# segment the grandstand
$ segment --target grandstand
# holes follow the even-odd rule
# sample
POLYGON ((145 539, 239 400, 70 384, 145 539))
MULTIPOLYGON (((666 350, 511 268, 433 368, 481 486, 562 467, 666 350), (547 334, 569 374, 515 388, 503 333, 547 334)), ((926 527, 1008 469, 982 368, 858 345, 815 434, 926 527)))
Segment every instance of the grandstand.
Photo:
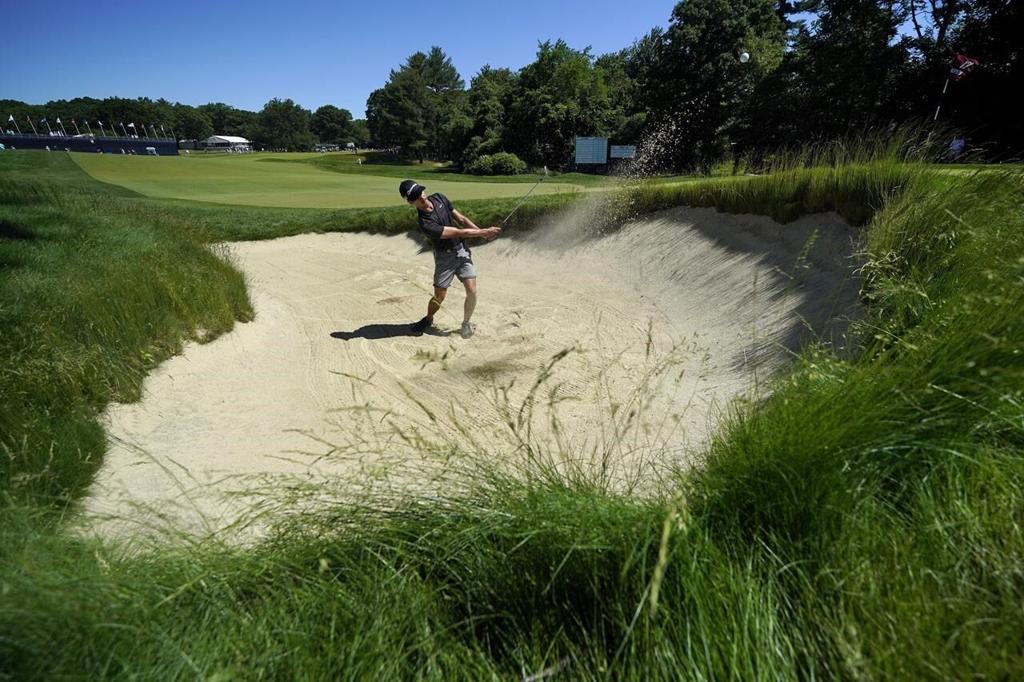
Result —
POLYGON ((178 155, 178 147, 173 137, 173 130, 169 136, 161 125, 158 131, 156 124, 112 123, 103 124, 98 121, 92 121, 100 131, 97 135, 88 121, 80 120, 81 126, 73 119, 68 119, 69 123, 66 127, 58 116, 52 124, 47 116, 37 122, 27 116, 19 123, 12 114, 8 116, 7 122, 0 131, 0 144, 12 149, 125 154, 178 155))
POLYGON ((203 148, 207 151, 242 152, 252 152, 252 147, 251 142, 245 138, 236 136, 218 135, 214 135, 203 140, 203 148))

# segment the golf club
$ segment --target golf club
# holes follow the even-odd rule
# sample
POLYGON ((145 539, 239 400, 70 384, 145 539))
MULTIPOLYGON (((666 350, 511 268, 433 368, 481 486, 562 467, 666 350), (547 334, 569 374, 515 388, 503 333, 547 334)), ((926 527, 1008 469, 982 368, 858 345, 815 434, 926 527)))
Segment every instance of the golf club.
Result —
POLYGON ((548 170, 545 164, 543 168, 543 174, 537 182, 517 204, 513 209, 501 222, 500 227, 504 228, 505 224, 527 199, 537 187, 548 175, 548 170))

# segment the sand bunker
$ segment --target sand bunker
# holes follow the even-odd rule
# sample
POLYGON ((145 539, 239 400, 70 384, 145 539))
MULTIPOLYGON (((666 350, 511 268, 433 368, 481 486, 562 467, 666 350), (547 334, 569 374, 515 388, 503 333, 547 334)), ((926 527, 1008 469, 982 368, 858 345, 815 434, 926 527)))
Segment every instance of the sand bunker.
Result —
POLYGON ((194 534, 228 529, 242 517, 249 524, 264 492, 279 506, 289 491, 308 491, 337 480, 390 480, 404 486, 422 484, 416 472, 441 471, 463 450, 503 467, 526 453, 606 479, 613 488, 647 484, 666 469, 691 463, 726 405, 738 395, 753 391, 805 341, 819 337, 839 345, 859 289, 852 273, 853 231, 834 215, 809 216, 783 227, 763 217, 722 215, 707 209, 673 209, 646 218, 598 239, 587 233, 585 212, 563 218, 524 237, 507 238, 473 249, 480 276, 476 337, 466 341, 458 335, 464 294, 456 283, 437 318, 437 333, 407 336, 408 323, 422 316, 430 289, 432 259, 413 238, 349 234, 308 235, 229 246, 248 279, 258 317, 207 345, 192 344, 148 376, 140 403, 111 405, 104 416, 111 446, 84 507, 87 526, 109 535, 132 536, 165 524, 194 534))

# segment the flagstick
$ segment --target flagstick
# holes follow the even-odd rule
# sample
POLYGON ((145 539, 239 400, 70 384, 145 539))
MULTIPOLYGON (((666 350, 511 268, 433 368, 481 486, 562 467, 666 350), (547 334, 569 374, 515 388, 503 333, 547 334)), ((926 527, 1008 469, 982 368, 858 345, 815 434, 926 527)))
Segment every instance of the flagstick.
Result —
POLYGON ((61 131, 63 136, 66 137, 67 135, 66 131, 62 123, 58 117, 57 122, 57 123, 61 131))
POLYGON ((947 77, 941 94, 940 96, 940 100, 933 118, 933 122, 937 121, 941 107, 943 98, 946 93, 950 79, 947 77))
POLYGON ((31 127, 34 135, 38 135, 38 134, 34 126, 34 124, 29 116, 26 117, 26 118, 30 124, 31 127))
POLYGON ((16 119, 14 119, 13 115, 9 117, 9 122, 13 123, 16 131, 19 136, 21 135, 20 129, 17 124, 16 119))
POLYGON ((52 129, 49 124, 47 118, 44 118, 43 121, 45 123, 47 127, 48 132, 52 137, 52 129))
POLYGON ((81 135, 80 130, 75 119, 71 119, 76 131, 76 135, 81 135))
POLYGON ((87 120, 84 121, 84 122, 87 128, 88 132, 90 136, 93 136, 93 132, 92 132, 87 120))

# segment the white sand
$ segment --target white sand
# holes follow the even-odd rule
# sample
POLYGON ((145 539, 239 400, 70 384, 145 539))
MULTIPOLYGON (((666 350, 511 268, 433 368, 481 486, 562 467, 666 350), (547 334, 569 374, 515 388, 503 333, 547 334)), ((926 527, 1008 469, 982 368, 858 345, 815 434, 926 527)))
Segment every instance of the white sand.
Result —
POLYGON ((412 238, 348 234, 309 235, 230 245, 237 264, 247 274, 257 319, 206 345, 192 344, 148 376, 140 403, 111 405, 103 418, 112 444, 84 506, 87 528, 131 538, 163 524, 194 534, 223 530, 243 518, 249 523, 264 496, 278 511, 293 490, 371 475, 416 486, 418 472, 444 470, 449 452, 462 448, 507 467, 524 452, 523 442, 594 474, 604 471, 611 487, 651 484, 663 470, 692 463, 725 405, 738 395, 751 392, 815 332, 839 340, 845 324, 827 321, 851 314, 858 288, 852 274, 853 231, 833 215, 810 216, 783 227, 763 217, 722 215, 706 209, 673 209, 599 239, 586 239, 586 210, 524 236, 473 248, 480 279, 476 337, 464 341, 458 334, 464 295, 456 282, 436 320, 441 335, 404 336, 400 327, 422 316, 430 291, 432 259, 412 238), (527 400, 540 372, 565 349, 572 349, 555 367, 527 400), (227 493, 257 486, 264 490, 241 498, 227 493))

